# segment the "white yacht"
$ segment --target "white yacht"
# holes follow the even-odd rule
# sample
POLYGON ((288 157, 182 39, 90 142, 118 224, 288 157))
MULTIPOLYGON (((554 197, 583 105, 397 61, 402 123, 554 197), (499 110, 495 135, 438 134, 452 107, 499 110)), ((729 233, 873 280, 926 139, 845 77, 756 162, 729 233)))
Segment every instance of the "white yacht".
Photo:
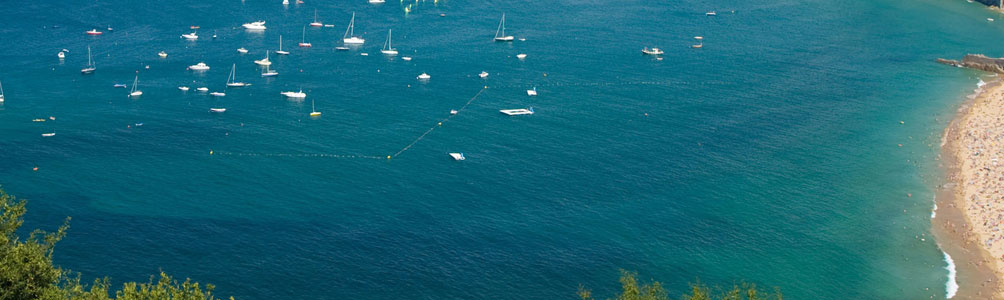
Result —
POLYGON ((317 10, 315 9, 314 21, 310 23, 309 22, 309 26, 314 27, 322 27, 323 25, 323 23, 317 21, 317 10))
POLYGON ((178 89, 182 91, 188 91, 190 88, 186 86, 179 86, 178 89))
POLYGON ((484 71, 482 71, 479 75, 480 78, 487 78, 489 75, 490 74, 484 71))
POLYGON ((238 52, 242 54, 245 54, 249 52, 246 48, 240 47, 242 48, 238 48, 237 51, 238 52))
POLYGON ((362 44, 366 41, 359 37, 354 36, 354 18, 355 14, 353 11, 352 17, 345 33, 343 36, 343 44, 362 44))
POLYGON ((663 51, 658 48, 652 48, 650 49, 646 47, 647 48, 642 49, 642 51, 644 54, 653 55, 660 55, 664 53, 663 51))
POLYGON ((137 97, 143 94, 143 92, 139 90, 138 89, 138 71, 137 74, 135 78, 134 77, 134 82, 131 88, 131 91, 129 95, 131 97, 137 97))
POLYGON ((423 73, 418 76, 417 75, 417 79, 423 80, 427 80, 431 78, 431 76, 430 75, 426 73, 423 73))
POLYGON ((188 70, 197 71, 203 71, 208 70, 211 68, 203 62, 201 62, 195 65, 192 65, 188 67, 188 70))
POLYGON ((256 22, 247 23, 242 25, 245 29, 252 30, 265 30, 266 28, 265 23, 267 22, 263 21, 254 21, 256 22))
POLYGON ((192 32, 192 33, 180 35, 182 36, 180 37, 188 40, 197 40, 198 38, 198 36, 196 32, 192 32))
POLYGON ((207 92, 209 90, 208 87, 198 87, 196 90, 200 92, 207 92))
POLYGON ((290 91, 284 92, 279 93, 289 98, 294 98, 301 99, 306 97, 306 93, 302 92, 302 88, 301 90, 297 92, 290 91))
POLYGON ((392 47, 391 40, 392 34, 391 36, 392 30, 388 29, 388 36, 383 49, 381 51, 382 54, 394 56, 393 55, 398 55, 398 51, 392 47))
POLYGON ((510 109, 500 110, 501 113, 512 116, 517 115, 530 115, 534 114, 533 108, 531 107, 527 109, 510 109))
POLYGON ((227 95, 223 92, 212 92, 208 94, 215 97, 223 97, 227 95))
POLYGON ((169 55, 166 52, 162 51, 161 50, 158 54, 158 56, 162 58, 165 58, 169 55))
POLYGON ((449 154, 454 160, 458 161, 462 161, 466 159, 463 153, 449 153, 449 154))
POLYGON ((529 90, 526 91, 527 95, 530 96, 537 96, 537 91, 535 87, 533 89, 529 90))
POLYGON ((506 42, 513 41, 514 37, 510 35, 510 36, 505 35, 505 14, 503 13, 502 17, 495 36, 493 40, 500 42, 506 42))

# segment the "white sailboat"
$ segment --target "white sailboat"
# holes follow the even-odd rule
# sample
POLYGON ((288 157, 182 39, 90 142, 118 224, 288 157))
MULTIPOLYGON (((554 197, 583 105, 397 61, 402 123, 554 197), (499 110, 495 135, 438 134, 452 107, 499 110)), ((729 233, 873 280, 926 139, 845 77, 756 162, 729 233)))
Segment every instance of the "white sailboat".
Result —
POLYGON ((393 55, 398 55, 398 51, 392 47, 391 36, 392 38, 392 30, 388 29, 388 36, 383 49, 381 51, 382 54, 394 56, 393 55))
POLYGON ((315 13, 314 20, 313 22, 309 24, 309 26, 314 27, 322 27, 323 25, 323 23, 317 21, 317 11, 315 8, 315 13))
POLYGON ((283 51, 282 48, 282 35, 280 35, 279 38, 279 50, 275 51, 277 54, 282 55, 287 55, 290 53, 287 51, 283 51))
POLYGON ((139 90, 138 89, 138 72, 137 70, 137 74, 135 78, 134 77, 134 82, 131 89, 129 96, 132 97, 137 97, 143 94, 143 92, 139 90))
POLYGON ((314 106, 314 101, 312 98, 312 111, 310 114, 311 117, 316 117, 321 116, 321 112, 316 111, 315 107, 314 106))
POLYGON ((91 51, 89 46, 88 48, 88 64, 85 68, 81 69, 81 73, 84 74, 92 74, 96 69, 92 61, 91 56, 91 51))
POLYGON ((312 47, 312 44, 305 41, 305 27, 304 25, 303 30, 301 42, 297 45, 299 45, 299 47, 312 47))
POLYGON ((267 65, 265 69, 261 74, 261 76, 264 77, 273 77, 278 75, 279 73, 273 70, 271 70, 267 65))
POLYGON ((227 81, 226 86, 229 87, 244 87, 249 86, 252 84, 241 82, 237 82, 236 79, 236 64, 233 64, 231 73, 230 74, 227 81))
POLYGON ((362 44, 366 41, 359 37, 354 36, 354 18, 355 14, 354 11, 347 29, 343 37, 343 44, 362 44))
POLYGON ((0 83, 0 103, 4 102, 4 95, 2 85, 2 83, 0 83))
POLYGON ((502 17, 495 36, 494 40, 498 42, 504 42, 513 41, 515 37, 511 36, 506 36, 505 33, 505 14, 503 13, 502 17))
POLYGON ((269 56, 268 58, 269 53, 270 52, 266 51, 266 58, 259 60, 255 60, 254 63, 263 66, 267 66, 271 65, 271 62, 269 60, 269 56))

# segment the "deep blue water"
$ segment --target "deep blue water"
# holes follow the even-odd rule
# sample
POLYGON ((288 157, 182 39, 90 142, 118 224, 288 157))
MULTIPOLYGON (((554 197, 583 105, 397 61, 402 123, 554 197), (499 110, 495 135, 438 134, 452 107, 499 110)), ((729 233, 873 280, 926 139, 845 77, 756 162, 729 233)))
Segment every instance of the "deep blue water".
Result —
POLYGON ((143 280, 159 271, 216 284, 218 293, 244 299, 306 298, 347 299, 572 299, 580 283, 608 296, 617 288, 618 267, 638 271, 643 278, 664 281, 675 296, 694 280, 721 285, 742 279, 780 288, 792 299, 914 299, 945 296, 946 264, 934 241, 914 238, 929 232, 938 140, 948 120, 981 74, 935 64, 934 58, 976 53, 1000 56, 1004 24, 985 22, 994 14, 966 1, 613 1, 429 1, 384 3, 312 1, 283 7, 279 1, 58 1, 4 4, 0 74, 7 101, 0 108, 0 183, 8 192, 30 200, 26 228, 54 228, 67 216, 73 217, 69 234, 56 250, 56 262, 89 278, 110 275, 115 282, 143 280), (253 83, 216 100, 193 91, 198 85, 222 90, 231 64, 237 64, 237 79, 253 83), (280 77, 262 80, 252 61, 277 48, 280 33, 290 56, 271 57, 280 77), (352 12, 366 44, 348 52, 335 52, 352 12), (508 32, 527 41, 492 43, 501 13, 506 12, 508 32), (302 28, 313 19, 315 9, 328 28, 306 28, 312 49, 296 48, 302 28), (394 159, 343 158, 336 155, 391 156, 435 125, 436 130, 394 159), (137 69, 143 97, 131 99, 113 83, 130 83, 137 69), (388 59, 378 52, 390 28, 399 57, 388 59), (89 77, 78 74, 91 46, 99 71, 89 77), (240 24, 260 19, 268 21, 265 33, 245 32, 240 24), (533 116, 506 117, 498 109, 534 107, 533 116), (307 101, 287 101, 278 92, 303 88, 307 101), (190 25, 201 25, 199 41, 180 40, 190 25), (645 46, 665 49, 661 62, 638 51, 645 46), (436 126, 485 87, 465 111, 436 126), (98 38, 83 35, 86 29, 115 27, 98 38), (199 74, 184 68, 205 61, 213 69, 199 74), (694 36, 705 36, 704 49, 690 49, 694 36), (465 152, 467 161, 451 161, 447 152, 465 152), (308 118, 312 99, 323 117, 308 118), (62 63, 55 56, 62 47, 71 51, 62 63), (426 84, 414 78, 424 71, 433 77, 426 84), (536 86, 541 95, 531 98, 523 91, 536 86), (227 107, 224 114, 209 114, 209 107, 227 107), (31 122, 52 115, 55 121, 31 122))

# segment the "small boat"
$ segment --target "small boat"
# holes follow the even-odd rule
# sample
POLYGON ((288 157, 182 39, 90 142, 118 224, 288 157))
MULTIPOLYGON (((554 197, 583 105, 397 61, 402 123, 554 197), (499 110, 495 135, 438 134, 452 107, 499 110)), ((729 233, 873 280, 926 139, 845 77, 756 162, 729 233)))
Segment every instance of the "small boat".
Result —
POLYGON ((482 71, 479 75, 480 78, 487 78, 489 75, 490 74, 484 71, 482 71))
POLYGON ((338 46, 340 47, 335 47, 336 50, 341 51, 346 51, 350 49, 350 48, 342 46, 338 46))
POLYGON ((495 36, 493 41, 500 42, 506 42, 513 41, 515 37, 505 35, 505 14, 503 13, 502 17, 495 36))
POLYGON ((265 30, 266 28, 267 27, 263 25, 267 22, 263 21, 254 21, 256 22, 246 23, 241 26, 249 30, 265 30))
POLYGON ((84 74, 93 74, 96 69, 96 68, 93 63, 91 57, 91 51, 89 46, 88 49, 88 64, 85 68, 81 69, 81 73, 84 74))
POLYGON ((517 40, 522 41, 526 41, 526 38, 520 38, 517 40))
POLYGON ((2 84, 0 84, 0 103, 3 103, 4 101, 4 96, 2 86, 2 84))
POLYGON ((222 113, 226 111, 226 109, 224 108, 210 108, 210 112, 218 113, 222 113))
POLYGON ((186 86, 179 86, 178 89, 182 91, 188 91, 190 88, 186 86))
POLYGON ((354 18, 355 14, 353 11, 352 17, 345 33, 343 36, 343 44, 362 44, 366 41, 359 37, 354 36, 354 18))
POLYGON ((192 65, 187 68, 188 70, 197 71, 203 71, 208 70, 211 68, 203 62, 201 62, 194 65, 192 65))
POLYGON ((368 0, 369 3, 374 4, 385 3, 385 0, 368 0))
POLYGON ((996 21, 992 18, 987 18, 987 21, 991 22, 996 21))
POLYGON ((126 84, 122 84, 118 83, 113 85, 113 88, 126 88, 127 86, 126 84))
POLYGON ((298 4, 304 4, 305 2, 301 0, 296 0, 295 3, 298 4))
POLYGON ((270 52, 266 51, 266 58, 259 60, 255 60, 254 63, 263 66, 267 66, 271 65, 271 62, 269 60, 269 56, 268 58, 269 53, 270 52))
POLYGON ((718 14, 714 11, 708 11, 710 12, 706 12, 706 16, 715 16, 718 14))
POLYGON ((165 58, 169 55, 166 52, 162 51, 161 50, 158 54, 158 56, 162 58, 165 58))
POLYGON ((315 8, 315 12, 314 21, 310 23, 309 22, 309 26, 314 27, 322 27, 323 25, 323 23, 317 21, 317 11, 315 8))
POLYGON ((210 96, 219 97, 223 97, 227 95, 223 92, 213 92, 209 93, 210 96))
POLYGON ((316 111, 315 107, 314 106, 314 100, 312 100, 312 111, 310 114, 311 117, 316 117, 321 116, 321 112, 316 111))
POLYGON ((301 42, 297 45, 300 47, 312 47, 312 44, 305 41, 305 27, 304 25, 303 30, 301 42))
POLYGON ((198 38, 198 36, 196 32, 192 32, 192 33, 180 35, 182 36, 180 37, 188 40, 197 40, 198 38))
POLYGON ((37 118, 32 120, 34 122, 46 122, 46 119, 42 118, 37 118))
POLYGON ((287 0, 283 0, 282 3, 284 5, 288 5, 289 3, 289 1, 287 0))
POLYGON ((196 90, 200 92, 207 92, 209 89, 206 87, 198 87, 196 90))
POLYGON ((398 54, 398 51, 392 47, 391 40, 391 36, 392 30, 388 29, 388 36, 383 49, 381 51, 382 54, 393 56, 398 54))
POLYGON ((458 114, 458 111, 456 110, 450 110, 450 115, 454 115, 458 114))
POLYGON ((137 73, 129 95, 131 97, 137 97, 142 95, 143 93, 142 91, 138 90, 138 70, 137 73))
POLYGON ((517 54, 517 58, 520 59, 525 59, 527 55, 525 54, 517 54))
POLYGON ((260 75, 263 77, 273 77, 278 75, 279 73, 273 70, 270 70, 268 66, 266 66, 266 67, 262 74, 260 75))
POLYGON ((641 51, 645 54, 652 55, 658 55, 665 54, 663 53, 665 52, 658 48, 652 48, 650 49, 646 47, 641 51))
POLYGON ((94 36, 103 34, 103 32, 97 30, 97 29, 93 29, 89 31, 84 32, 88 35, 90 35, 94 36))
POLYGON ((324 27, 327 28, 332 28, 336 26, 333 24, 324 24, 324 27))
POLYGON ((55 135, 55 132, 51 132, 49 133, 42 133, 41 136, 46 137, 51 137, 55 135))
POLYGON ((409 57, 405 56, 407 57, 402 57, 402 60, 407 61, 411 61, 412 59, 412 57, 409 57))
POLYGON ((449 153, 449 154, 454 160, 458 161, 462 161, 466 159, 463 153, 449 153))
POLYGON ((144 125, 145 124, 141 122, 139 123, 134 123, 135 128, 136 127, 140 127, 144 125))
POLYGON ((277 54, 282 55, 287 55, 290 53, 287 51, 283 51, 282 48, 282 35, 279 35, 279 50, 275 51, 277 54))
POLYGON ((60 59, 64 59, 65 57, 65 53, 61 51, 61 53, 60 51, 57 55, 57 57, 60 59))
POLYGON ((431 76, 430 75, 426 73, 423 73, 418 76, 417 75, 417 79, 422 80, 427 80, 431 78, 431 76))
POLYGON ((533 89, 529 90, 526 91, 527 95, 530 96, 537 96, 537 91, 535 87, 533 89))
POLYGON ((531 107, 528 109, 510 109, 500 110, 501 113, 512 116, 517 115, 530 115, 534 114, 533 108, 531 107))
POLYGON ((287 97, 294 98, 299 98, 301 99, 307 97, 307 93, 303 92, 303 89, 300 89, 300 91, 285 91, 278 93, 287 97))
POLYGON ((367 56, 370 54, 363 52, 365 53, 360 53, 361 56, 367 56))
POLYGON ((246 48, 240 47, 242 48, 238 48, 237 51, 238 52, 242 54, 244 54, 248 53, 248 50, 246 48))
POLYGON ((702 48, 703 46, 703 37, 701 36, 695 36, 694 39, 698 41, 698 44, 692 45, 692 48, 702 48))
POLYGON ((236 64, 233 64, 231 72, 229 76, 228 75, 228 80, 226 84, 227 87, 244 87, 249 86, 252 84, 241 82, 237 82, 236 79, 236 64))
POLYGON ((216 39, 217 37, 216 30, 214 30, 214 34, 212 36, 213 39, 216 39))

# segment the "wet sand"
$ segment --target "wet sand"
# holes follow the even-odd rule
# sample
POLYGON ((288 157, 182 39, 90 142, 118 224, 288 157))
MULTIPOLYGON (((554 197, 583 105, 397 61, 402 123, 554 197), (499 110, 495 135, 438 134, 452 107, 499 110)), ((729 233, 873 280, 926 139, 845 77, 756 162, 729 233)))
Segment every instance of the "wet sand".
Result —
POLYGON ((995 258, 1004 256, 1004 241, 1000 241, 1004 233, 1004 189, 1004 169, 995 164, 995 158, 1002 158, 1000 166, 1004 166, 1004 85, 997 76, 972 98, 960 107, 954 120, 946 129, 939 159, 945 172, 945 179, 936 192, 936 217, 932 219, 933 232, 941 249, 951 256, 957 267, 959 290, 953 299, 1004 299, 1000 280, 1004 274, 1004 260, 995 258))

